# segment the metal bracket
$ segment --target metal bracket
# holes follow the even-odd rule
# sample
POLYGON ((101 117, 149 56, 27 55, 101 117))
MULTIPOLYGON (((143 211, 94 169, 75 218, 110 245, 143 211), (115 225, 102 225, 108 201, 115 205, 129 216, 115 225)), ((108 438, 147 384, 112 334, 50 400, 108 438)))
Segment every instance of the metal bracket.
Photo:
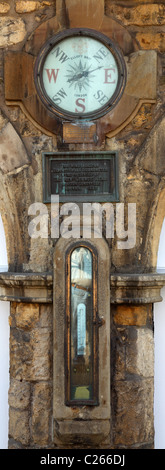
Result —
POLYGON ((105 321, 103 317, 100 318, 98 315, 96 318, 97 319, 93 321, 93 324, 97 326, 98 327, 100 327, 104 325, 105 323, 105 321))

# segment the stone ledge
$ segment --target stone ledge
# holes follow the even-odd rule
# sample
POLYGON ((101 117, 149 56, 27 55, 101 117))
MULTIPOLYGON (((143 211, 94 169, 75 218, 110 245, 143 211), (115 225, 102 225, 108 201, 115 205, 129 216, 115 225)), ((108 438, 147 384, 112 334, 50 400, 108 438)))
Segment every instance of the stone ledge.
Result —
POLYGON ((144 274, 115 274, 111 275, 111 304, 120 304, 124 303, 129 304, 145 304, 150 303, 161 302, 162 298, 160 293, 161 289, 165 284, 165 274, 155 273, 148 273, 144 274))
POLYGON ((9 301, 37 303, 53 303, 53 279, 51 273, 16 273, 6 272, 4 273, 0 273, 0 300, 9 301))
POLYGON ((68 445, 78 444, 79 448, 81 448, 82 443, 88 446, 92 446, 99 445, 104 441, 105 444, 105 440, 109 441, 110 427, 110 420, 103 419, 93 420, 95 419, 89 420, 74 419, 62 420, 58 420, 54 419, 54 442, 58 445, 60 445, 62 440, 62 442, 65 446, 68 445))
MULTIPOLYGON (((163 301, 160 293, 161 289, 165 284, 165 273, 127 274, 120 274, 116 273, 111 275, 110 279, 111 291, 111 304, 145 304, 159 302, 163 301)), ((53 303, 53 278, 52 273, 17 273, 5 272, 0 274, 0 300, 9 301, 37 303, 53 303)))

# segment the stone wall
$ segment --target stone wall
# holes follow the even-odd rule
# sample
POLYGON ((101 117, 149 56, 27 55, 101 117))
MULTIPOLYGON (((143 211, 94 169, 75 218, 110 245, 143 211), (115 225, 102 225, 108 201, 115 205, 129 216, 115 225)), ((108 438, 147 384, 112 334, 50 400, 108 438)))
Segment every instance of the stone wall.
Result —
POLYGON ((112 392, 112 420, 113 424, 112 439, 112 444, 117 448, 152 448, 154 440, 153 405, 153 398, 154 356, 153 333, 152 305, 142 306, 132 306, 126 305, 113 306, 111 310, 112 317, 111 338, 111 370, 112 376, 111 380, 112 392))
POLYGON ((52 305, 44 305, 20 303, 21 304, 11 303, 10 323, 11 327, 10 334, 10 380, 9 403, 10 407, 9 448, 43 448, 52 445, 52 362, 53 358, 52 349, 52 305))
MULTIPOLYGON (((53 349, 52 326, 52 306, 47 304, 21 304, 12 303, 10 319, 11 330, 10 337, 10 384, 9 397, 10 413, 9 448, 13 449, 22 448, 54 448, 52 428, 53 423, 52 386, 53 382, 52 375, 53 349)), ((154 435, 153 420, 153 383, 154 367, 152 305, 142 306, 123 305, 113 306, 111 310, 111 427, 111 436, 108 443, 109 448, 153 448, 154 435)))
MULTIPOLYGON (((7 106, 4 96, 4 73, 3 69, 4 53, 8 50, 18 52, 30 47, 31 35, 39 24, 54 16, 56 10, 54 1, 40 1, 36 2, 26 1, 2 2, 0 6, 1 10, 0 25, 0 127, 1 144, 0 155, 1 172, 0 176, 1 182, 0 189, 1 211, 6 233, 9 265, 11 271, 52 271, 52 255, 55 241, 49 237, 49 241, 45 240, 30 240, 28 234, 28 222, 32 219, 26 215, 29 205, 34 202, 42 202, 42 151, 53 151, 60 150, 61 146, 57 138, 43 133, 32 120, 25 115, 19 106, 7 106), (17 246, 18 239, 20 248, 18 253, 17 246)), ((164 6, 162 2, 105 1, 105 14, 114 19, 127 29, 140 50, 155 50, 158 54, 157 99, 155 104, 147 103, 142 105, 130 123, 113 138, 106 137, 105 150, 118 150, 120 174, 120 202, 136 202, 137 208, 137 234, 136 247, 129 254, 121 250, 117 250, 115 238, 112 245, 112 271, 124 271, 131 272, 136 268, 136 272, 154 271, 156 265, 157 247, 153 239, 153 222, 157 208, 159 198, 165 185, 164 176, 164 97, 165 76, 164 71, 165 64, 164 23, 164 6)), ((64 148, 73 151, 73 145, 71 144, 64 148)), ((75 150, 80 150, 78 144, 75 150)))

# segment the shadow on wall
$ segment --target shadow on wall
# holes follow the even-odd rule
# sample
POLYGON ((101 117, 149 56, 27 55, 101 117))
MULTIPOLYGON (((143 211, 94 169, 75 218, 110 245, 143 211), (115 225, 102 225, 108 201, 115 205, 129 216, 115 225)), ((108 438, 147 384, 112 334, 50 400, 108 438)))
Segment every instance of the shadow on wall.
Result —
MULTIPOLYGON (((155 349, 155 378, 154 401, 154 412, 155 434, 155 449, 165 449, 165 403, 164 399, 165 389, 165 360, 164 362, 165 354, 165 291, 165 287, 163 287, 161 293, 163 299, 161 303, 156 303, 154 306, 154 327, 155 349)), ((165 219, 164 219, 160 236, 159 243, 157 262, 157 271, 165 273, 165 219)))
MULTIPOLYGON (((0 418, 0 449, 8 449, 8 399, 9 377, 9 323, 8 318, 9 320, 10 303, 6 302, 0 301, 0 379, 0 418)), ((8 270, 7 252, 6 247, 5 235, 1 215, 0 218, 0 273, 8 270)))
POLYGON ((2 219, 0 214, 0 272, 8 271, 8 267, 7 252, 6 245, 5 234, 2 219))

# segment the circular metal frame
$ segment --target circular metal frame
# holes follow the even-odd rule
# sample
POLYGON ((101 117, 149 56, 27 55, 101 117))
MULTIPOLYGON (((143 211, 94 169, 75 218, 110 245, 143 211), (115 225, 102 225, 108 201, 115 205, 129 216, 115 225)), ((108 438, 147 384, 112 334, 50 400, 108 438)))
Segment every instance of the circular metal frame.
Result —
POLYGON ((37 92, 42 102, 51 113, 52 113, 57 117, 63 120, 67 120, 76 121, 80 119, 83 120, 95 120, 101 117, 106 114, 114 108, 120 99, 123 93, 125 87, 126 81, 126 67, 123 55, 120 50, 112 40, 103 34, 94 30, 85 28, 75 28, 73 29, 65 30, 61 32, 54 36, 45 43, 42 48, 36 60, 34 70, 34 79, 37 92), (90 37, 99 41, 108 48, 114 57, 116 61, 118 69, 118 81, 116 89, 114 93, 107 103, 98 110, 82 114, 69 112, 63 110, 52 102, 45 90, 43 80, 43 74, 42 74, 45 61, 47 56, 54 47, 63 40, 75 36, 79 36, 90 37))

